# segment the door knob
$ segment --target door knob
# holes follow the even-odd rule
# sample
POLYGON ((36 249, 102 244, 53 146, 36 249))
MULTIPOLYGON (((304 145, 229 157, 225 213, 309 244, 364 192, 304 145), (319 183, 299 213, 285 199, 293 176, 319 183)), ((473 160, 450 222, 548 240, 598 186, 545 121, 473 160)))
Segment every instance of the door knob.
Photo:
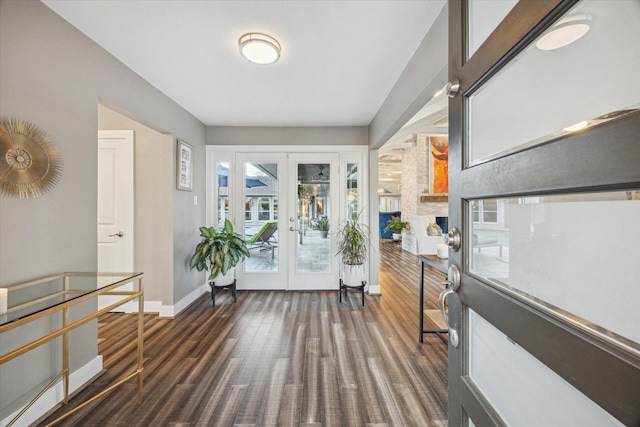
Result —
POLYGON ((439 306, 442 317, 446 324, 448 329, 449 341, 452 346, 456 348, 459 346, 459 338, 458 331, 450 326, 448 314, 445 308, 445 301, 448 296, 457 292, 460 287, 460 269, 454 264, 449 267, 448 274, 448 279, 446 283, 446 288, 439 296, 439 306))
POLYGON ((448 82, 445 88, 446 95, 450 98, 455 98, 455 97, 458 93, 460 88, 460 84, 458 80, 455 80, 451 82, 448 82))
POLYGON ((460 231, 454 227, 448 233, 443 236, 445 243, 454 251, 458 251, 461 246, 461 238, 460 231))
POLYGON ((109 237, 115 237, 115 236, 119 237, 123 237, 124 235, 125 234, 121 231, 118 232, 114 234, 110 234, 109 237))

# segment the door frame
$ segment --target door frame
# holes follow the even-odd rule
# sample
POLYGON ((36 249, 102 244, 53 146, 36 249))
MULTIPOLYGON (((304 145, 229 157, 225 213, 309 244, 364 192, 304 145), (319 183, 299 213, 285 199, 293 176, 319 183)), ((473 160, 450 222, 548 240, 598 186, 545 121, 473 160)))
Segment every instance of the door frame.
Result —
MULTIPOLYGON (((469 222, 466 206, 468 200, 505 197, 640 188, 640 157, 637 147, 637 136, 640 131, 640 113, 535 147, 468 167, 465 147, 466 127, 464 98, 484 83, 575 4, 577 0, 546 0, 518 3, 472 57, 465 62, 464 41, 466 16, 465 0, 449 0, 449 81, 460 81, 460 94, 450 100, 449 113, 450 163, 449 224, 462 230, 462 242, 471 240, 466 226, 469 222), (603 153, 606 149, 607 155, 620 160, 610 167, 583 164, 576 167, 575 152, 603 153), (515 170, 527 177, 543 169, 552 172, 525 183, 520 180, 509 180, 509 171, 515 170), (601 141, 616 141, 609 145, 601 141), (571 169, 562 165, 574 165, 571 169)), ((503 289, 499 289, 470 275, 465 262, 470 256, 464 244, 459 252, 450 251, 450 262, 462 267, 462 285, 458 293, 449 297, 450 324, 455 328, 463 327, 460 348, 449 347, 449 426, 466 425, 465 413, 479 425, 501 425, 503 420, 476 388, 468 374, 469 362, 466 356, 469 343, 465 333, 468 325, 468 307, 472 309, 574 387, 623 423, 629 425, 638 424, 637 398, 640 394, 640 358, 544 310, 503 289), (607 368, 594 370, 594 366, 607 368)))
MULTIPOLYGON (((368 146, 362 145, 271 145, 267 146, 255 145, 207 145, 206 150, 206 192, 207 196, 206 209, 206 218, 208 226, 214 226, 218 220, 217 204, 218 196, 217 174, 214 169, 218 162, 227 162, 231 165, 235 164, 238 155, 249 153, 280 153, 284 154, 339 153, 339 170, 346 170, 344 164, 356 162, 360 163, 359 180, 362 184, 362 189, 358 192, 359 204, 364 210, 361 219, 365 225, 369 226, 369 167, 368 146)), ((346 218, 346 209, 343 205, 346 199, 346 192, 340 180, 336 197, 338 197, 340 205, 338 209, 340 223, 346 218)), ((235 228, 239 225, 242 211, 238 209, 238 203, 230 200, 229 217, 235 228)), ((288 218, 279 214, 279 230, 283 227, 289 228, 288 218)), ((234 182, 229 182, 229 194, 234 192, 234 182)), ((335 289, 338 289, 338 274, 336 270, 335 283, 335 289)), ((283 201, 279 201, 280 206, 289 208, 283 201)), ((377 271, 370 271, 369 276, 377 275, 377 271)), ((288 279, 287 285, 279 289, 289 290, 288 279)), ((236 171, 229 171, 230 176, 236 175, 236 171)), ((373 263, 369 263, 370 270, 373 263)), ((339 177, 344 176, 340 172, 339 177)))

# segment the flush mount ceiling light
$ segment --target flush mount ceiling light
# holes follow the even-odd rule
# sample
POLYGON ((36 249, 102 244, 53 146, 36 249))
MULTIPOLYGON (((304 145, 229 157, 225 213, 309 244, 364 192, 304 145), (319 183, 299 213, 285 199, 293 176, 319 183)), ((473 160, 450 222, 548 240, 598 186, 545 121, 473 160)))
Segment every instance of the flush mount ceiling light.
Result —
POLYGON ((242 36, 239 40, 239 46, 242 56, 251 62, 259 64, 271 64, 277 62, 280 57, 281 46, 275 39, 265 34, 257 33, 249 33, 242 36))
POLYGON ((584 129, 589 126, 589 122, 587 121, 582 121, 580 122, 575 124, 567 127, 563 129, 563 131, 568 132, 573 132, 578 131, 584 129))
POLYGON ((575 15, 561 19, 557 23, 536 42, 536 47, 541 50, 546 51, 558 49, 573 43, 584 36, 590 29, 590 17, 587 15, 575 15))

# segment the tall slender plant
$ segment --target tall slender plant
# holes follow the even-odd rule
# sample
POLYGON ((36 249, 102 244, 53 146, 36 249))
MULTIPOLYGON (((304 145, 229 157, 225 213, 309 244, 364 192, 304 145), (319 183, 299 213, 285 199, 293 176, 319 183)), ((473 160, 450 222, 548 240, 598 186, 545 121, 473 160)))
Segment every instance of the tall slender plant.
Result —
POLYGON ((190 260, 190 268, 195 268, 199 271, 205 270, 210 271, 209 280, 213 280, 218 274, 225 275, 228 271, 246 258, 251 256, 244 240, 240 235, 234 232, 233 225, 229 220, 225 220, 225 225, 219 233, 214 227, 200 227, 201 242, 196 246, 195 251, 190 260))
POLYGON ((337 245, 338 243, 337 255, 341 256, 343 263, 350 266, 364 264, 368 258, 369 248, 369 228, 360 222, 360 216, 362 212, 361 210, 354 219, 346 221, 337 233, 337 245))

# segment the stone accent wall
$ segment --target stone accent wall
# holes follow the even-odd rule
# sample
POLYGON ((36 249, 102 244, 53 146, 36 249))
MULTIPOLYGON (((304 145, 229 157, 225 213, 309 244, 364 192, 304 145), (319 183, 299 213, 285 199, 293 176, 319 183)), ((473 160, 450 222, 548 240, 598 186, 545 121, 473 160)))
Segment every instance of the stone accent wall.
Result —
MULTIPOLYGON (((401 210, 403 220, 408 221, 411 216, 416 215, 425 215, 448 216, 448 203, 420 202, 420 195, 429 193, 429 143, 427 135, 417 135, 415 145, 404 150, 402 157, 401 202, 401 210)), ((402 249, 417 255, 417 249, 416 240, 411 230, 404 230, 402 238, 402 249)))

